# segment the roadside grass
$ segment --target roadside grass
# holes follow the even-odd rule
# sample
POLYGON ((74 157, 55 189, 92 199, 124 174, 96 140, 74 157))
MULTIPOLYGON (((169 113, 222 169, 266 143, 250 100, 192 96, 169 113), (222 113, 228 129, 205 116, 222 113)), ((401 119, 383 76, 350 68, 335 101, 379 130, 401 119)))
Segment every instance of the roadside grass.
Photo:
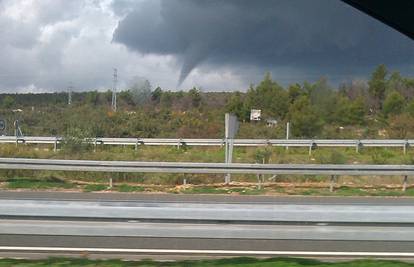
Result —
POLYGON ((174 193, 193 194, 227 194, 250 195, 294 195, 317 196, 379 196, 400 197, 407 196, 411 197, 414 196, 414 188, 409 188, 404 193, 401 189, 387 188, 356 188, 345 186, 336 187, 333 192, 329 192, 329 188, 302 188, 298 187, 294 188, 274 187, 267 187, 260 189, 256 187, 224 187, 204 186, 199 187, 194 187, 186 188, 174 193))
POLYGON ((119 191, 120 192, 141 192, 145 191, 145 187, 139 186, 134 186, 126 184, 120 184, 122 185, 115 186, 115 190, 119 191))
POLYGON ((265 194, 267 190, 265 189, 249 188, 241 188, 237 190, 240 195, 261 195, 265 194))
POLYGON ((41 179, 29 178, 15 178, 7 179, 6 182, 7 183, 6 187, 9 189, 35 189, 33 190, 42 189, 69 189, 75 187, 75 185, 67 181, 59 179, 54 177, 50 177, 50 178, 41 179))
POLYGON ((257 195, 264 194, 267 190, 248 187, 231 187, 227 188, 208 186, 203 186, 201 187, 197 187, 185 188, 179 191, 178 193, 189 194, 231 194, 250 195, 257 195))
POLYGON ((374 187, 360 186, 362 187, 336 184, 333 192, 330 192, 328 185, 322 186, 318 182, 313 186, 308 184, 301 187, 301 183, 289 184, 268 183, 263 185, 259 188, 257 184, 252 183, 246 184, 246 183, 226 185, 220 184, 205 185, 189 184, 185 186, 167 185, 139 184, 130 184, 126 182, 118 183, 114 181, 113 188, 109 189, 107 179, 102 182, 95 182, 87 184, 83 182, 79 183, 72 181, 54 177, 46 178, 20 178, 16 177, 8 179, 0 179, 1 183, 0 188, 14 190, 18 189, 39 190, 71 190, 75 189, 87 192, 110 191, 114 192, 137 193, 141 192, 184 194, 191 194, 254 195, 293 195, 316 196, 361 196, 406 197, 414 197, 414 188, 410 187, 404 192, 401 188, 397 187, 380 186, 374 187))
POLYGON ((133 267, 137 266, 158 267, 164 266, 175 267, 183 267, 187 266, 202 267, 212 266, 231 267, 235 266, 242 267, 301 267, 305 266, 322 267, 346 267, 350 266, 357 267, 413 267, 414 263, 409 263, 397 261, 377 260, 372 259, 366 260, 359 260, 340 262, 322 262, 317 260, 296 258, 276 258, 260 259, 244 257, 232 258, 209 260, 201 260, 161 262, 149 260, 135 261, 109 260, 92 260, 81 258, 51 258, 44 260, 5 259, 0 259, 0 267, 59 267, 65 266, 80 267, 88 266, 89 267, 95 266, 104 267, 133 267))
POLYGON ((83 191, 86 192, 103 191, 108 189, 108 185, 100 184, 88 184, 83 187, 83 191))
POLYGON ((296 194, 300 195, 319 196, 384 196, 395 197, 410 196, 414 196, 414 188, 407 189, 404 193, 401 189, 376 188, 353 188, 345 186, 338 187, 340 188, 335 188, 333 192, 330 192, 328 188, 314 188, 301 190, 297 190, 296 194))
MULTIPOLYGON (((224 147, 192 147, 178 148, 174 146, 139 146, 136 151, 133 146, 129 147, 113 146, 106 145, 97 147, 96 151, 91 150, 69 151, 62 149, 55 152, 51 146, 41 145, 20 145, 16 147, 15 144, 0 144, 0 157, 67 159, 106 160, 126 160, 149 161, 170 161, 193 162, 224 162, 224 147)), ((354 148, 318 148, 313 150, 311 155, 308 154, 309 150, 305 147, 301 148, 296 147, 292 147, 287 150, 282 147, 235 147, 233 154, 233 162, 239 162, 256 163, 262 151, 266 150, 269 154, 269 163, 312 163, 335 164, 414 164, 414 149, 408 149, 407 154, 405 156, 401 148, 363 148, 357 153, 354 148)))
POLYGON ((201 187, 195 187, 185 188, 179 191, 179 193, 188 194, 228 194, 229 190, 225 189, 226 188, 221 188, 209 186, 205 186, 201 187))

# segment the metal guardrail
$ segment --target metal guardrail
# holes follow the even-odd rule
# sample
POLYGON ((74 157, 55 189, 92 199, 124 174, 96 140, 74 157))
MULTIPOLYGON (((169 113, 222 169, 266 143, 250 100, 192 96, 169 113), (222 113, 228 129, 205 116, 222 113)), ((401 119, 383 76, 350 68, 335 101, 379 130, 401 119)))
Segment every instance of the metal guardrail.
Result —
POLYGON ((217 174, 225 174, 229 173, 238 174, 277 174, 300 175, 352 175, 356 176, 365 175, 385 176, 394 175, 401 175, 403 176, 414 175, 414 165, 344 165, 328 164, 324 165, 312 164, 274 164, 220 163, 202 163, 180 162, 147 162, 125 161, 107 161, 73 160, 39 159, 15 158, 0 158, 0 169, 16 169, 39 170, 76 171, 115 172, 167 173, 184 173, 217 174))
MULTIPOLYGON (((234 139, 234 146, 246 147, 251 146, 269 146, 292 147, 309 147, 310 151, 317 147, 355 147, 357 151, 363 147, 402 147, 405 153, 408 148, 414 145, 414 139, 341 139, 234 139)), ((181 139, 177 138, 89 138, 84 141, 96 145, 129 145, 137 147, 141 145, 156 146, 160 145, 179 146, 185 145, 190 146, 224 146, 226 139, 189 139, 185 138, 181 139)), ((55 148, 65 140, 61 137, 37 137, 29 136, 25 137, 5 136, 0 136, 0 143, 7 143, 46 144, 54 144, 55 148)))
MULTIPOLYGON (((330 182, 330 191, 332 192, 337 177, 341 175, 354 176, 404 176, 402 190, 405 191, 407 187, 408 177, 414 175, 414 165, 351 165, 329 164, 322 165, 314 164, 258 164, 236 163, 202 163, 180 162, 147 162, 125 161, 107 161, 73 160, 39 159, 13 158, 0 158, 0 169, 37 170, 62 171, 81 171, 104 172, 127 172, 150 173, 185 173, 208 174, 271 174, 275 175, 279 174, 292 175, 328 175, 331 177, 330 182)), ((110 178, 108 187, 112 187, 112 179, 110 178)))

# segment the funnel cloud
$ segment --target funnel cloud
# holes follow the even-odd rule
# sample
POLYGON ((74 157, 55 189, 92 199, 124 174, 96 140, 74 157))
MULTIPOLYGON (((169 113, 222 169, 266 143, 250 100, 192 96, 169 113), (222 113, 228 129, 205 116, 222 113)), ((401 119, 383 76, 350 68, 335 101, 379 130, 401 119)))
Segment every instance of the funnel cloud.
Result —
POLYGON ((412 41, 401 34, 340 1, 328 0, 263 0, 259 1, 241 0, 202 0, 198 1, 188 0, 161 0, 159 1, 148 1, 136 8, 120 21, 113 35, 113 41, 124 45, 131 50, 144 54, 174 55, 181 64, 181 71, 178 81, 179 85, 186 79, 193 69, 202 66, 213 69, 217 66, 256 66, 263 69, 271 70, 283 67, 306 73, 331 76, 364 73, 373 69, 376 65, 384 63, 392 67, 413 69, 414 45, 412 41))

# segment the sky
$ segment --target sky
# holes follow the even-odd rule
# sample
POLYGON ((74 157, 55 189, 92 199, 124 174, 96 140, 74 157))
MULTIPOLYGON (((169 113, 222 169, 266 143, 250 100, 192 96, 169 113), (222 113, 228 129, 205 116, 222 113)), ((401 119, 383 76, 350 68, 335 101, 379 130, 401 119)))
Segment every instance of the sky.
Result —
POLYGON ((285 86, 293 82, 314 81, 325 76, 333 85, 348 81, 368 79, 374 67, 383 63, 391 70, 397 70, 407 76, 414 77, 414 41, 385 25, 338 0, 263 0, 259 1, 241 0, 28 0, 0 0, 0 92, 46 92, 65 91, 71 83, 77 92, 94 89, 103 90, 111 88, 113 68, 118 68, 119 89, 125 89, 138 80, 148 79, 154 88, 158 86, 166 90, 185 90, 195 86, 205 91, 246 90, 250 84, 257 84, 263 77, 265 72, 270 72, 275 80, 285 86))

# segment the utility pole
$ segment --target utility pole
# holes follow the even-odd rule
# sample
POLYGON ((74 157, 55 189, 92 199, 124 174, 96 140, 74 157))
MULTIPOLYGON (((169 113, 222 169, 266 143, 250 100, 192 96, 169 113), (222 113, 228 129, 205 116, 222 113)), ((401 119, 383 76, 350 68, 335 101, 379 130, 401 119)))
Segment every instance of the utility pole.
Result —
POLYGON ((112 110, 115 112, 117 109, 117 101, 116 97, 117 83, 118 74, 117 76, 117 70, 118 69, 114 68, 113 78, 113 82, 112 99, 112 110))
POLYGON ((68 105, 71 105, 72 103, 72 96, 73 86, 71 81, 68 88, 68 105))

